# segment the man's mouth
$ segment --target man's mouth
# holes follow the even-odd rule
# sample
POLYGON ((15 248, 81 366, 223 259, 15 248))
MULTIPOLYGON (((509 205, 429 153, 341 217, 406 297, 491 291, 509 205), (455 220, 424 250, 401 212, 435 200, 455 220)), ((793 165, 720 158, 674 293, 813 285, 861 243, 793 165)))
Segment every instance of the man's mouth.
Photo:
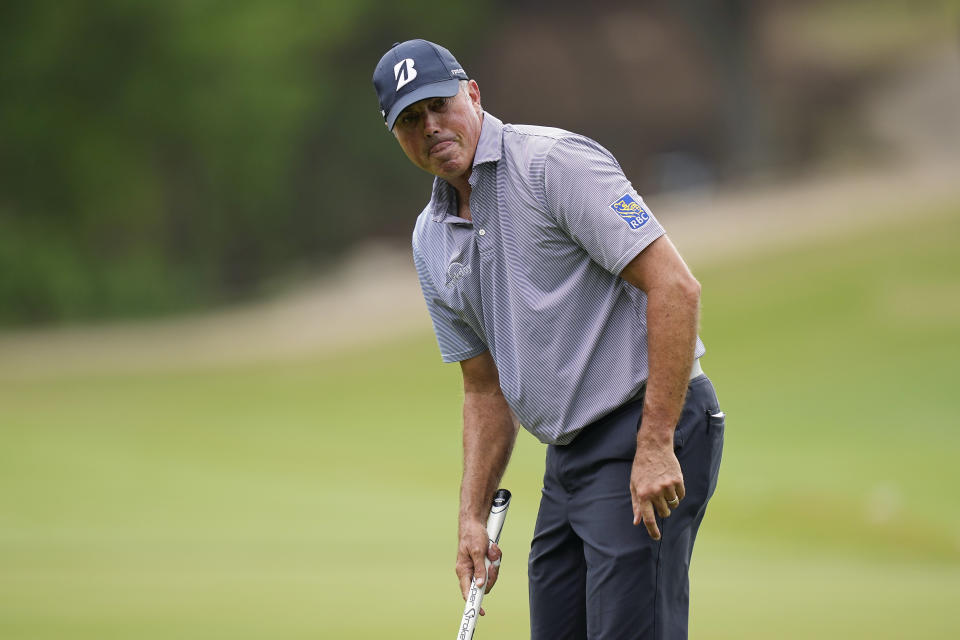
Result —
POLYGON ((454 141, 450 140, 438 142, 430 148, 430 155, 433 155, 441 153, 449 148, 454 145, 454 141))

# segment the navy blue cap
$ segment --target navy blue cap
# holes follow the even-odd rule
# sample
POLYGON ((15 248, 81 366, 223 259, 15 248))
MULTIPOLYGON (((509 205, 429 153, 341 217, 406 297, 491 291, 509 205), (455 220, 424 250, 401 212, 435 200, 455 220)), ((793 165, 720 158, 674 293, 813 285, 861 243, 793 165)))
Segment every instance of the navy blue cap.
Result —
POLYGON ((397 116, 410 104, 426 98, 455 96, 458 92, 460 80, 467 80, 468 76, 454 56, 446 48, 422 39, 417 39, 395 44, 381 59, 373 73, 373 83, 377 92, 381 111, 388 128, 392 130, 397 116))

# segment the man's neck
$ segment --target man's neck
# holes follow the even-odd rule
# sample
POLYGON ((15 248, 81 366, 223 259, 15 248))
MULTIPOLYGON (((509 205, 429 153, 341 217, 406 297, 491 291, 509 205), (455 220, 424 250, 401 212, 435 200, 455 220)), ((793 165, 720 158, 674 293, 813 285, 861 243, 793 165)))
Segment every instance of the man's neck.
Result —
POLYGON ((457 214, 458 216, 467 220, 472 220, 469 204, 471 189, 469 182, 465 181, 465 185, 462 187, 458 185, 454 185, 457 192, 458 199, 457 214))

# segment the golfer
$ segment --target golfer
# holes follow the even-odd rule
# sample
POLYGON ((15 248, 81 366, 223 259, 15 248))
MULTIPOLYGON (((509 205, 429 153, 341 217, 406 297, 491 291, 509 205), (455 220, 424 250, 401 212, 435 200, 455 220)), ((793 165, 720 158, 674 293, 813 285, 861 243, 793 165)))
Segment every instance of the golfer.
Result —
MULTIPOLYGON (((500 549, 488 546, 485 522, 491 499, 506 468, 520 424, 547 446, 541 501, 528 565, 531 635, 535 640, 687 637, 688 571, 695 537, 716 484, 723 442, 724 420, 712 385, 698 362, 705 350, 697 334, 700 286, 611 153, 589 138, 555 128, 505 124, 482 108, 479 87, 447 49, 421 39, 395 44, 377 64, 373 77, 384 122, 412 163, 434 176, 430 200, 417 219, 413 236, 413 257, 444 362, 460 362, 464 385, 463 462, 456 569, 464 595, 472 579, 485 580, 484 555, 499 565, 500 549)), ((491 568, 485 589, 497 582, 498 568, 491 568)))

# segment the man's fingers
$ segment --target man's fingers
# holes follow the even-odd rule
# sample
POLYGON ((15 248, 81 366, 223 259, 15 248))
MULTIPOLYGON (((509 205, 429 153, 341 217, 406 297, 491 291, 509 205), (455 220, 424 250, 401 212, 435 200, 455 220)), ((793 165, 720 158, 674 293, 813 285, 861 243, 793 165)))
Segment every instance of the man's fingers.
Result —
POLYGON ((660 540, 660 532, 655 520, 651 513, 651 517, 644 517, 644 523, 647 529, 648 533, 653 540, 660 540))
POLYGON ((669 516, 671 512, 666 500, 662 495, 657 495, 651 502, 656 511, 660 516, 665 518, 669 516))
POLYGON ((643 522, 647 529, 648 533, 653 540, 660 540, 660 532, 655 519, 654 510, 650 503, 645 503, 642 515, 643 522))
POLYGON ((679 499, 683 500, 685 496, 685 487, 682 481, 676 485, 676 494, 679 499))
POLYGON ((472 578, 472 574, 468 571, 465 571, 461 573, 458 570, 458 575, 460 583, 462 596, 466 601, 467 595, 469 591, 472 578))
POLYGON ((497 580, 499 572, 499 567, 491 564, 487 572, 487 582, 486 586, 485 593, 489 593, 493 588, 497 580))
POLYGON ((479 574, 481 578, 485 575, 483 556, 477 557, 462 551, 456 566, 456 571, 460 584, 462 596, 466 600, 472 585, 472 581, 477 577, 477 561, 479 558, 479 565, 480 569, 479 574))
POLYGON ((655 520, 654 508, 650 500, 638 500, 634 497, 634 519, 633 523, 635 526, 643 523, 646 527, 651 538, 655 540, 660 540, 660 532, 655 520))
POLYGON ((473 563, 473 578, 478 586, 482 586, 486 581, 486 568, 484 558, 484 553, 475 551, 472 555, 473 563))
POLYGON ((642 516, 641 501, 637 497, 634 491, 632 497, 633 512, 634 514, 633 525, 636 526, 640 524, 642 520, 642 516))
POLYGON ((485 593, 489 593, 494 586, 498 578, 500 565, 502 558, 502 552, 495 543, 491 543, 487 551, 487 558, 490 562, 490 566, 487 570, 487 583, 485 593))

